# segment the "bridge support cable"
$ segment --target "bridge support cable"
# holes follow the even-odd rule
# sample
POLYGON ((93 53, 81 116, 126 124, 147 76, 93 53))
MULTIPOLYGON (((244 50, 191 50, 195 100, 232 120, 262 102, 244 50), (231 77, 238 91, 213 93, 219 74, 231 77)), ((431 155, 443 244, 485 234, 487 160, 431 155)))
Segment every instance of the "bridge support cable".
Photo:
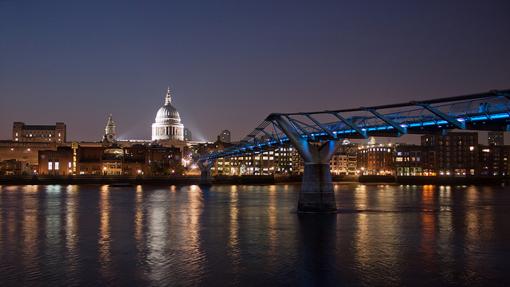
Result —
POLYGON ((268 117, 277 122, 278 126, 282 130, 289 140, 291 144, 298 152, 301 156, 304 162, 304 171, 298 205, 298 212, 336 212, 336 204, 330 169, 330 160, 339 144, 337 140, 329 140, 313 143, 302 137, 300 135, 289 120, 285 116, 277 114, 273 114, 268 117))
POLYGON ((439 110, 438 109, 427 104, 423 104, 417 103, 417 105, 422 107, 428 111, 451 124, 459 129, 465 129, 466 127, 464 122, 461 122, 455 118, 448 115, 439 110))
MULTIPOLYGON (((300 132, 308 138, 310 137, 310 133, 300 125, 297 121, 297 120, 290 118, 292 117, 287 116, 286 117, 290 124, 293 128, 293 130, 295 130, 299 135, 299 131, 300 132)), ((279 124, 281 123, 277 121, 279 124)))
POLYGON ((330 113, 336 117, 347 126, 352 129, 354 130, 364 138, 368 138, 367 133, 368 132, 364 131, 358 126, 349 120, 345 118, 336 112, 334 112, 330 113))
MULTIPOLYGON (((273 129, 274 133, 275 134, 277 138, 279 143, 282 144, 283 142, 278 133, 277 128, 277 123, 275 121, 271 121, 272 125, 273 125, 273 129)), ((281 132, 281 130, 278 126, 278 130, 280 130, 281 132)))
POLYGON ((332 139, 336 139, 336 135, 330 130, 327 128, 322 124, 314 118, 309 114, 305 114, 305 116, 311 120, 313 122, 322 130, 328 134, 332 139))
POLYGON ((368 111, 378 118, 394 128, 402 135, 405 134, 407 134, 407 129, 401 126, 400 125, 400 124, 394 121, 388 117, 378 112, 374 109, 368 108, 370 109, 365 109, 368 111))

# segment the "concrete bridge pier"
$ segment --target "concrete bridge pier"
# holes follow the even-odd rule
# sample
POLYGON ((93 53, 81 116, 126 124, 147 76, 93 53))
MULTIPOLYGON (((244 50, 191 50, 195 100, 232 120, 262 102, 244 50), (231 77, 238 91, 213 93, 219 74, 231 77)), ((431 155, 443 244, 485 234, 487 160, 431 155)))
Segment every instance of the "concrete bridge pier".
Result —
POLYGON ((298 205, 298 212, 337 212, 336 203, 329 162, 337 146, 337 143, 333 141, 328 141, 318 145, 311 145, 310 143, 308 150, 315 155, 314 160, 304 162, 304 171, 298 205))
POLYGON ((286 135, 289 139, 291 143, 297 150, 301 156, 304 162, 304 173, 302 179, 302 185, 299 197, 298 208, 298 212, 328 213, 337 211, 332 179, 330 171, 330 161, 338 145, 338 141, 334 140, 328 140, 321 142, 309 142, 307 138, 302 138, 297 130, 284 116, 277 114, 273 114, 268 119, 276 121, 279 127, 286 135))
POLYGON ((211 168, 214 164, 214 161, 209 160, 205 160, 205 161, 200 160, 197 164, 201 172, 200 181, 199 186, 208 187, 212 185, 211 168))

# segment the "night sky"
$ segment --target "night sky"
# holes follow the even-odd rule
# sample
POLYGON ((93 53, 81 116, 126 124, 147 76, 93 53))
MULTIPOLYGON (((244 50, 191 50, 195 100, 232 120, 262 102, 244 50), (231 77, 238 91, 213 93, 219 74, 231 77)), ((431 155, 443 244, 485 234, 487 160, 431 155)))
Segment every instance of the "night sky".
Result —
POLYGON ((60 120, 66 123, 70 140, 100 140, 108 113, 113 113, 120 138, 150 139, 150 127, 157 110, 163 103, 166 87, 170 86, 184 125, 190 129, 196 139, 214 139, 222 129, 231 129, 235 140, 243 137, 271 112, 307 111, 345 108, 458 95, 498 89, 510 88, 510 1, 305 1, 115 1, 49 1, 0 0, 0 139, 11 138, 12 121, 23 121, 29 124, 50 124, 60 120))

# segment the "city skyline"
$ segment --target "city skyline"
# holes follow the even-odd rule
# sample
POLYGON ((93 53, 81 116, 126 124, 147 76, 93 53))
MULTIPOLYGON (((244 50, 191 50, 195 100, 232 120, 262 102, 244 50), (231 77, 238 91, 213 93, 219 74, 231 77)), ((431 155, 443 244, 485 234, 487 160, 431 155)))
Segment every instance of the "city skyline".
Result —
POLYGON ((504 18, 509 5, 506 1, 447 3, 410 3, 403 1, 382 4, 326 3, 317 4, 289 2, 225 3, 206 3, 199 5, 180 2, 126 3, 121 6, 92 0, 86 3, 1 1, 0 6, 0 32, 4 38, 0 47, 0 138, 9 140, 12 122, 21 121, 31 124, 65 122, 68 127, 70 140, 99 140, 105 121, 111 112, 118 124, 119 138, 150 138, 150 126, 168 84, 173 91, 176 106, 182 116, 183 124, 191 130, 195 138, 214 140, 223 129, 230 129, 234 141, 242 138, 262 118, 272 112, 288 112, 353 107, 459 95, 507 87, 510 58, 510 25, 504 18), (247 106, 253 112, 246 113, 247 106))

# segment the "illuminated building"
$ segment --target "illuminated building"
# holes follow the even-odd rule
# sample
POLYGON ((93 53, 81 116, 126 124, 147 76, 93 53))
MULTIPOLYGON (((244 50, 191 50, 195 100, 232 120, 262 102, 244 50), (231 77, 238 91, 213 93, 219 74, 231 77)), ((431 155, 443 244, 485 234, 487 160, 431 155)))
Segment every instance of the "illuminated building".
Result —
POLYGON ((442 176, 472 176, 476 175, 478 164, 478 133, 474 132, 451 132, 445 135, 437 134, 421 136, 421 144, 424 148, 422 153, 423 171, 432 174, 442 176))
POLYGON ((491 146, 503 146, 504 144, 504 132, 502 131, 489 131, 488 134, 488 145, 491 146))
POLYGON ((181 163, 181 152, 180 148, 165 147, 158 145, 134 145, 123 147, 118 145, 104 146, 100 144, 93 145, 89 144, 81 145, 77 143, 73 143, 72 147, 59 147, 56 151, 50 150, 44 150, 39 152, 39 160, 38 173, 41 175, 98 175, 121 176, 162 175, 183 174, 183 169, 181 163))
POLYGON ((367 145, 363 145, 358 147, 357 158, 357 162, 359 173, 362 175, 394 175, 394 146, 391 144, 377 144, 372 139, 367 145))
POLYGON ((17 142, 8 140, 6 141, 0 141, 0 161, 9 160, 15 160, 21 162, 19 163, 28 164, 32 169, 37 169, 38 159, 38 152, 41 150, 56 150, 59 145, 53 142, 17 142))
POLYGON ((38 174, 43 175, 51 175, 58 176, 73 175, 73 150, 69 147, 58 147, 57 150, 47 150, 39 151, 38 168, 38 174))
POLYGON ((20 165, 27 166, 32 172, 37 169, 38 161, 38 152, 41 150, 56 150, 58 146, 65 145, 66 139, 66 125, 60 122, 53 125, 27 125, 22 122, 14 122, 12 132, 12 140, 8 140, 0 141, 0 161, 11 160, 17 161, 20 165))
POLYGON ((332 157, 330 163, 330 167, 332 175, 356 175, 357 171, 357 144, 346 143, 346 144, 341 145, 332 157))
POLYGON ((487 146, 479 146, 479 167, 476 174, 483 176, 505 176, 509 174, 509 168, 510 148, 509 146, 493 145, 487 146))
POLYGON ((62 143, 66 143, 66 126, 63 122, 58 122, 54 125, 27 125, 22 122, 14 122, 13 125, 12 136, 12 140, 16 142, 43 142, 62 143))
POLYGON ((396 174, 398 176, 431 176, 436 175, 432 172, 423 172, 422 161, 422 155, 423 147, 416 145, 409 145, 399 144, 395 146, 395 160, 394 162, 396 174))
POLYGON ((32 169, 28 163, 19 161, 14 159, 9 159, 11 160, 6 160, 0 161, 0 176, 11 175, 27 175, 32 173, 32 169))
POLYGON ((171 140, 184 141, 184 127, 181 121, 180 116, 176 108, 172 104, 172 97, 170 92, 170 88, 168 88, 165 98, 165 102, 163 106, 159 109, 156 116, 155 121, 152 125, 152 141, 171 140))
POLYGON ((252 153, 226 158, 221 158, 215 161, 214 165, 210 171, 215 175, 286 175, 297 174, 299 171, 299 163, 297 159, 298 155, 294 148, 285 146, 272 151, 267 151, 260 153, 252 153))

